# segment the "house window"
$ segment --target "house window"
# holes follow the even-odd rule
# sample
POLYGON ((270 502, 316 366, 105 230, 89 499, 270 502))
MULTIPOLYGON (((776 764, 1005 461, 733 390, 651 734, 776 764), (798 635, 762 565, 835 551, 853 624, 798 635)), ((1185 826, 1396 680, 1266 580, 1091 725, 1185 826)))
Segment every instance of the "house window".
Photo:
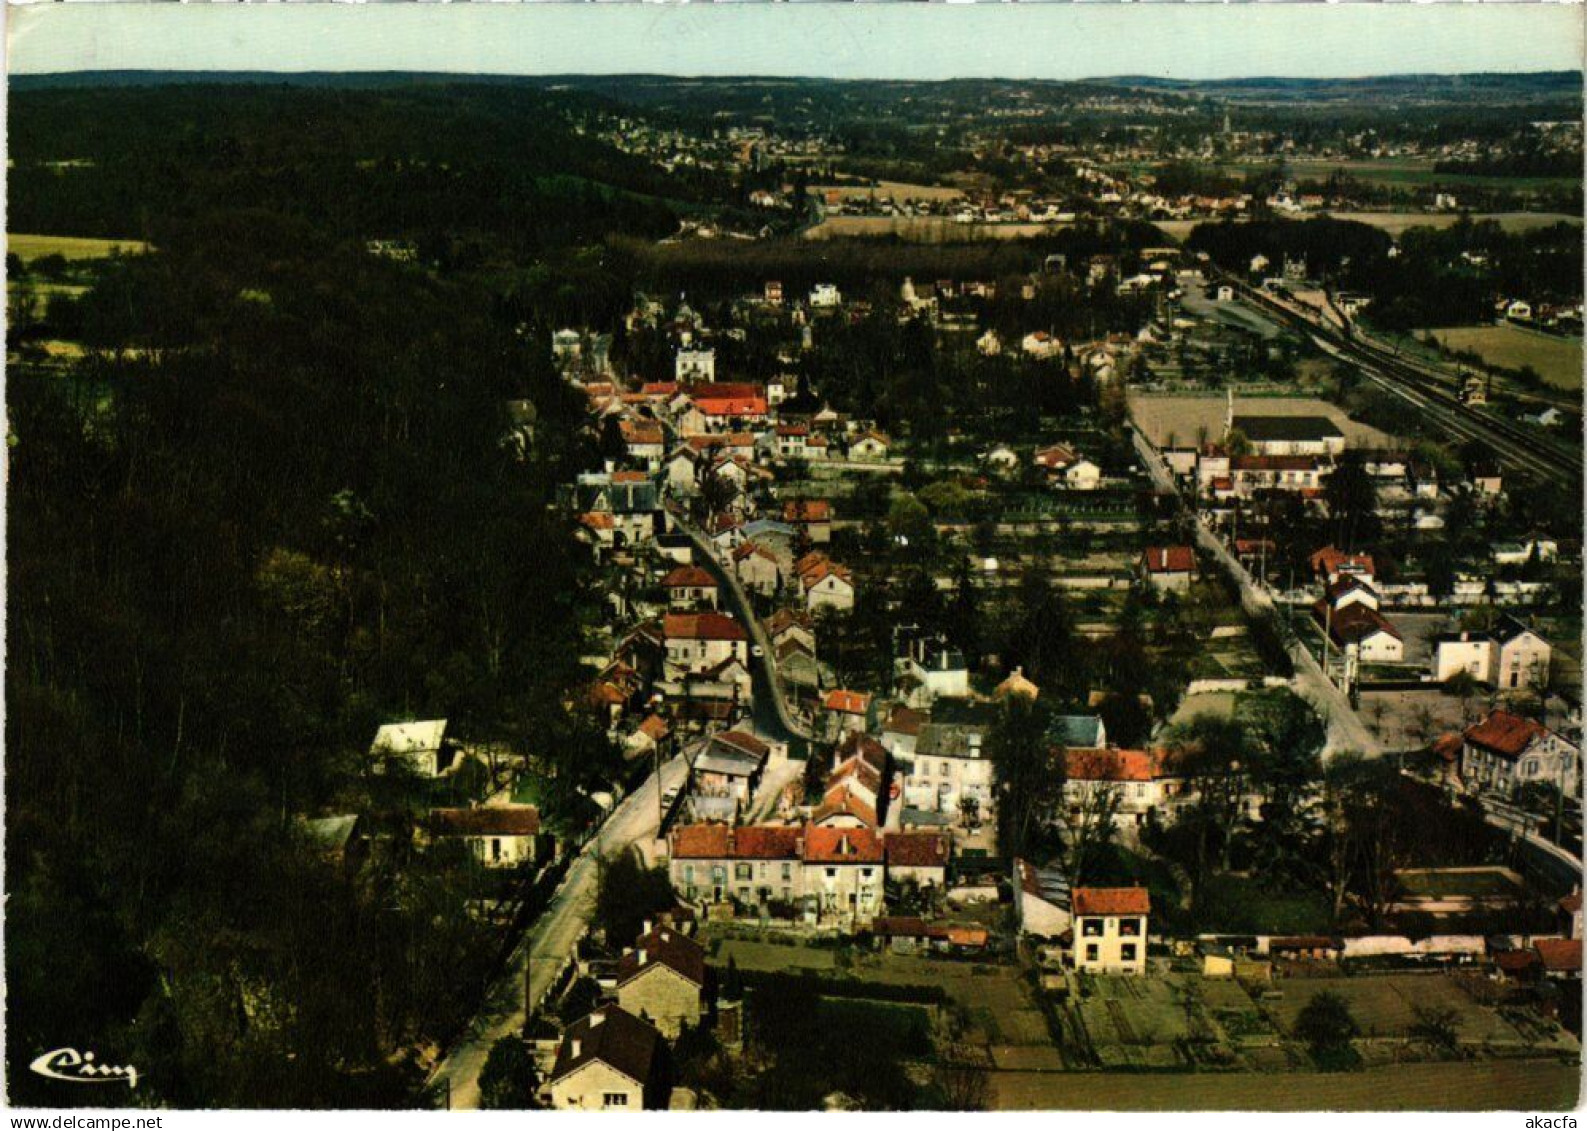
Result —
POLYGON ((792 877, 792 865, 789 861, 782 864, 782 879, 785 881, 790 881, 792 877))
POLYGON ((603 1093, 603 1107, 608 1108, 618 1108, 627 1107, 629 1098, 626 1093, 616 1092, 603 1093))
POLYGON ((837 874, 835 868, 830 867, 825 869, 826 879, 835 879, 837 874))
POLYGON ((869 868, 863 868, 861 872, 862 879, 868 881, 872 879, 873 873, 873 869, 869 868))
POLYGON ((692 885, 694 882, 694 865, 688 864, 683 867, 683 877, 686 885, 692 885))
POLYGON ((1123 937, 1138 937, 1140 932, 1140 924, 1138 919, 1130 918, 1119 920, 1119 934, 1123 937))
POLYGON ((1100 937, 1103 932, 1103 921, 1099 918, 1086 918, 1082 920, 1082 935, 1085 937, 1100 937))
POLYGON ((1089 962, 1096 962, 1099 958, 1099 948, 1097 944, 1088 944, 1085 949, 1085 960, 1089 962))
POLYGON ((499 862, 502 857, 502 846, 500 838, 491 838, 491 858, 493 862, 499 862))
POLYGON ((1135 962, 1135 944, 1131 942, 1127 942, 1119 947, 1119 957, 1126 962, 1135 962))
POLYGON ((726 876, 726 868, 722 865, 717 865, 712 867, 712 879, 713 883, 718 884, 725 882, 726 876))
POLYGON ((1538 772, 1539 766, 1538 760, 1534 759, 1529 759, 1526 763, 1526 767, 1525 771, 1528 776, 1536 776, 1538 772))

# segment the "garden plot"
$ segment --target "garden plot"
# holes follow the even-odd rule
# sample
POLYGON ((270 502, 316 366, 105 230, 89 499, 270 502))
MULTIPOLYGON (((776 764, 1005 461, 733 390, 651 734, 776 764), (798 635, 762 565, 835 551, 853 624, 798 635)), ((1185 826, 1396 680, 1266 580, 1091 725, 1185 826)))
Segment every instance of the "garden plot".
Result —
POLYGON ((1417 1021, 1415 1007, 1453 1009, 1458 1036, 1463 1044, 1530 1045, 1520 1033, 1494 1009, 1478 1004, 1460 985, 1456 977, 1439 974, 1397 974, 1311 980, 1287 983, 1283 997, 1269 1005, 1286 1032, 1292 1031, 1296 1018, 1314 994, 1327 990, 1342 996, 1360 1027, 1362 1038, 1408 1039, 1417 1021))

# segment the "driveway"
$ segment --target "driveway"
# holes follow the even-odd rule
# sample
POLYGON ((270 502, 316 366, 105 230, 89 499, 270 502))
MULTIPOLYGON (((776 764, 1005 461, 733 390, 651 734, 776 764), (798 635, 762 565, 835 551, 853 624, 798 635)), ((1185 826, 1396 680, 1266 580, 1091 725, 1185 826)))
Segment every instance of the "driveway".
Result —
MULTIPOLYGON (((479 1077, 491 1048, 500 1038, 520 1032, 527 1017, 527 1000, 539 1001, 554 981, 592 917, 596 900, 597 856, 610 855, 657 834, 657 785, 654 773, 616 808, 570 867, 552 901, 525 934, 463 1036, 433 1072, 429 1084, 444 1088, 448 1106, 459 1111, 479 1108, 479 1077)), ((684 759, 677 756, 661 767, 662 789, 683 783, 686 771, 684 759)))

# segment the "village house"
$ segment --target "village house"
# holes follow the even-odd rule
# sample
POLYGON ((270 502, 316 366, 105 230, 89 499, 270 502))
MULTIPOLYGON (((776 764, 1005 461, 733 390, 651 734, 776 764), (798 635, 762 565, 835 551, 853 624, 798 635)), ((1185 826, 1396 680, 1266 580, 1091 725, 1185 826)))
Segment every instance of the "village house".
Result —
POLYGON ((1069 931, 1073 920, 1070 911, 1070 885, 1062 872, 1055 869, 1040 869, 1028 861, 1015 858, 1012 889, 1015 913, 1022 933, 1040 939, 1057 939, 1069 931))
POLYGON ((912 885, 920 889, 946 890, 948 882, 948 871, 952 853, 952 837, 944 833, 927 831, 889 832, 884 836, 884 849, 886 861, 886 883, 897 885, 912 885))
POLYGON ((1135 750, 1100 748, 1066 748, 1062 754, 1064 766, 1064 806, 1069 821, 1077 820, 1085 808, 1097 806, 1101 793, 1112 791, 1117 798, 1113 821, 1115 827, 1140 827, 1155 813, 1160 817, 1184 794, 1185 781, 1166 749, 1135 750))
POLYGON ((539 814, 534 805, 509 804, 505 805, 489 805, 472 808, 444 808, 431 810, 426 825, 426 832, 433 843, 455 842, 464 844, 474 859, 487 867, 504 868, 539 862, 546 853, 549 838, 542 838, 539 814))
POLYGON ((870 694, 840 689, 832 689, 826 693, 821 703, 828 720, 828 732, 835 738, 854 732, 867 730, 871 701, 870 694))
POLYGON ((967 798, 983 815, 990 810, 992 795, 992 766, 984 748, 985 728, 966 724, 927 723, 921 727, 913 755, 905 759, 894 751, 897 772, 902 778, 902 793, 906 805, 920 810, 957 816, 967 798))
POLYGON ((885 856, 882 839, 875 830, 867 828, 832 828, 810 827, 806 833, 803 862, 804 866, 806 897, 813 905, 818 921, 836 921, 858 927, 866 924, 885 909, 885 856))
POLYGON ((685 1028, 698 1025, 703 1014, 706 979, 705 951, 701 945, 670 926, 654 927, 647 921, 644 931, 631 948, 626 949, 615 970, 617 1003, 624 1011, 648 1020, 666 1037, 675 1040, 685 1028))
POLYGON ((853 609, 855 590, 851 574, 847 568, 831 561, 822 553, 812 552, 799 560, 795 567, 807 609, 813 612, 824 607, 842 610, 853 609))
POLYGON ((1434 638, 1433 677, 1444 682, 1463 670, 1479 682, 1507 690, 1546 684, 1552 657, 1552 646, 1539 634, 1510 614, 1501 614, 1489 630, 1442 633, 1434 638))
POLYGON ((887 458, 891 445, 888 437, 883 433, 874 429, 868 429, 860 434, 848 447, 848 458, 852 461, 881 461, 887 458))
POLYGON ((1504 710, 1495 710, 1482 720, 1465 730, 1460 767, 1461 777, 1468 789, 1509 798, 1524 784, 1543 783, 1560 789, 1568 796, 1574 796, 1579 788, 1579 750, 1575 745, 1536 721, 1504 710))
POLYGON ((767 764, 771 749, 767 744, 753 735, 737 730, 715 734, 704 742, 691 763, 691 785, 697 814, 717 816, 719 810, 729 818, 735 816, 740 808, 751 801, 767 764))
POLYGON ((830 503, 823 499, 808 500, 788 500, 783 506, 782 521, 798 530, 803 530, 812 544, 820 545, 830 542, 832 516, 830 503))
POLYGON ((1253 454, 1273 456, 1337 456, 1345 450, 1345 436, 1331 420, 1322 416, 1270 416, 1230 415, 1230 428, 1244 436, 1253 454))
POLYGON ((1313 618, 1327 635, 1334 646, 1342 650, 1350 660, 1359 663, 1397 663, 1403 660, 1403 638, 1399 630, 1374 607, 1363 601, 1354 601, 1336 609, 1324 597, 1313 605, 1313 618))
POLYGON ((1102 480, 1102 472, 1100 466, 1088 458, 1082 456, 1062 472, 1062 481, 1066 489, 1080 491, 1092 491, 1100 488, 1102 480))
POLYGON ((1330 545, 1313 552, 1308 560, 1315 577, 1326 584, 1336 582, 1341 576, 1352 575, 1371 581, 1376 573, 1374 560, 1369 553, 1347 553, 1330 545))
POLYGON ((887 796, 885 791, 888 761, 887 751, 874 738, 859 732, 849 732, 837 750, 838 765, 826 779, 822 799, 813 812, 811 819, 813 825, 824 827, 880 827, 884 820, 887 796))
POLYGON ((914 684, 907 698, 910 706, 928 706, 939 697, 965 699, 970 694, 968 663, 963 653, 940 634, 923 632, 916 625, 901 625, 894 628, 895 675, 914 684))
POLYGON ((679 349, 675 356, 675 381, 681 385, 710 384, 716 381, 715 353, 714 349, 679 349))
POLYGON ((775 595, 781 584, 782 576, 778 556, 762 543, 747 538, 733 549, 731 556, 732 568, 741 585, 750 592, 769 597, 775 595))
POLYGON ((1196 559, 1194 549, 1189 545, 1174 546, 1148 547, 1143 552, 1140 564, 1143 578, 1156 589, 1162 591, 1187 592, 1196 574, 1196 559))
POLYGON ((630 459, 651 472, 659 468, 666 455, 666 435, 660 423, 652 420, 624 419, 619 422, 619 430, 630 459))
POLYGON ((1077 972, 1112 974, 1145 974, 1150 907, 1150 895, 1145 887, 1099 888, 1076 887, 1072 893, 1072 912, 1074 919, 1073 964, 1077 972))
POLYGON ((748 637, 743 627, 730 616, 717 612, 668 613, 663 620, 663 635, 666 651, 666 663, 669 670, 678 674, 707 670, 731 658, 743 663, 748 659, 748 637))
POLYGON ((715 609, 717 605, 717 584, 715 578, 707 571, 695 565, 677 566, 663 577, 661 585, 667 592, 670 607, 675 610, 687 611, 703 608, 715 609))
POLYGON ((617 1005, 607 1004, 569 1025, 564 1033, 556 1061, 542 1089, 541 1100, 552 1110, 595 1110, 618 1111, 663 1110, 667 1107, 666 1044, 660 1031, 617 1005))
POLYGON ((427 777, 439 777, 451 764, 453 751, 445 742, 447 719, 385 724, 379 727, 371 746, 370 753, 376 773, 383 772, 387 759, 399 759, 407 763, 415 773, 427 777))
POLYGON ((575 510, 582 514, 603 514, 609 517, 611 533, 610 544, 617 548, 648 543, 657 532, 662 510, 657 485, 641 471, 615 471, 580 474, 574 488, 575 510))
POLYGON ((1021 349, 1027 355, 1037 360, 1048 360, 1062 356, 1063 342, 1042 329, 1026 335, 1021 342, 1021 349))

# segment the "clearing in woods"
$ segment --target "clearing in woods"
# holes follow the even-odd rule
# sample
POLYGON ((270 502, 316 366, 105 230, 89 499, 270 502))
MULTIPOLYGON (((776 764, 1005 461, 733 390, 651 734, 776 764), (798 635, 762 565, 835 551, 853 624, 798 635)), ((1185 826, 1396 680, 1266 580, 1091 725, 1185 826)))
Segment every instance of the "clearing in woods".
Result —
POLYGON ((1487 364, 1515 370, 1529 365, 1550 385, 1556 388, 1573 390, 1582 388, 1583 347, 1581 338, 1560 337, 1506 323, 1489 325, 1433 329, 1416 333, 1429 335, 1450 351, 1475 351, 1487 364))
POLYGON ((107 239, 29 234, 7 234, 7 252, 17 254, 24 262, 50 255, 59 255, 68 260, 82 260, 108 258, 117 248, 126 254, 147 251, 148 245, 142 241, 126 239, 107 239))

